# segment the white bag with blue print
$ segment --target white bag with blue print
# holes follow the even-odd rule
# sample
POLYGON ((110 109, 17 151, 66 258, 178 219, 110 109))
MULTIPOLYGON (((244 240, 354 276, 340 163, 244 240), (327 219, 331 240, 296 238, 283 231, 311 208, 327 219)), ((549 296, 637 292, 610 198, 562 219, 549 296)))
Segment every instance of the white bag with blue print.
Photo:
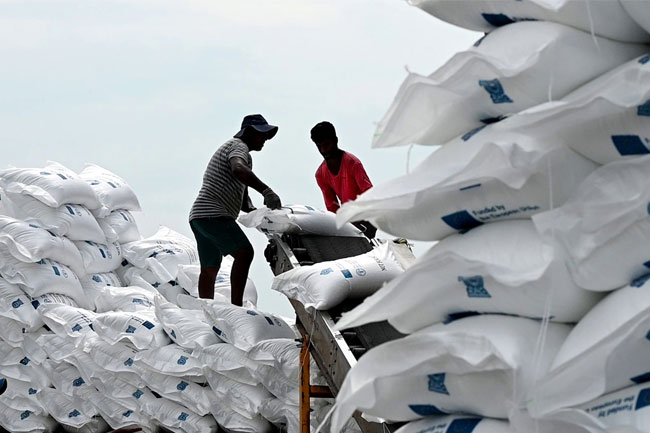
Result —
POLYGON ((643 157, 614 162, 601 167, 585 180, 581 186, 563 206, 535 216, 533 220, 538 230, 548 242, 557 242, 564 250, 569 268, 576 283, 587 290, 608 291, 621 287, 650 271, 650 214, 650 155, 643 157))
POLYGON ((152 312, 154 308, 154 299, 157 293, 153 288, 149 289, 136 286, 121 287, 105 286, 101 291, 95 302, 97 307, 97 312, 100 313, 114 311, 132 312, 143 311, 147 311, 152 312))
POLYGON ((11 408, 0 402, 0 426, 11 432, 23 432, 27 433, 38 432, 55 432, 58 426, 56 420, 48 415, 37 415, 29 410, 16 410, 11 408))
POLYGON ((488 313, 501 313, 540 319, 546 314, 554 322, 577 322, 602 298, 602 294, 586 291, 575 284, 567 267, 563 250, 544 244, 531 220, 514 220, 483 225, 463 234, 449 236, 435 245, 404 273, 379 290, 350 312, 344 313, 337 325, 338 330, 373 322, 386 320, 402 333, 410 333, 422 328, 469 312, 488 313))
POLYGON ((127 312, 108 312, 97 315, 93 322, 93 327, 99 336, 108 342, 115 343, 119 341, 127 341, 131 343, 139 350, 162 347, 170 343, 170 341, 157 319, 153 310, 149 311, 140 311, 131 313, 127 312))
POLYGON ((30 298, 18 285, 10 283, 0 276, 0 315, 17 321, 21 323, 30 331, 36 330, 38 328, 42 327, 43 323, 37 311, 32 307, 30 298))
POLYGON ((202 310, 182 309, 169 302, 165 302, 159 295, 154 300, 156 316, 168 335, 174 342, 180 346, 188 349, 192 349, 210 346, 223 342, 213 330, 202 310))
POLYGON ((332 433, 338 433, 355 410, 374 416, 394 421, 409 421, 428 416, 450 413, 470 413, 486 417, 507 418, 509 412, 524 402, 537 374, 545 373, 571 328, 567 325, 550 323, 546 330, 543 350, 536 351, 536 342, 542 326, 540 322, 529 319, 496 315, 481 315, 457 320, 446 325, 440 324, 429 327, 403 338, 382 344, 365 353, 348 373, 338 394, 332 418, 332 433))
POLYGON ((343 204, 337 213, 337 221, 341 223, 356 220, 368 220, 385 232, 409 239, 433 241, 442 239, 456 232, 468 230, 482 224, 509 219, 522 219, 564 203, 586 176, 599 166, 595 163, 573 151, 556 138, 560 132, 551 124, 540 124, 528 121, 534 114, 522 112, 457 138, 436 150, 408 174, 375 186, 361 195, 356 200, 343 204))
POLYGON ((107 217, 113 210, 122 209, 136 211, 141 210, 136 194, 132 189, 122 178, 108 170, 94 164, 86 164, 86 168, 78 175, 89 184, 96 195, 101 206, 92 212, 98 217, 107 217))
POLYGON ((237 220, 246 227, 255 228, 264 233, 271 234, 295 234, 329 236, 350 237, 363 237, 362 232, 350 223, 337 228, 334 213, 321 210, 305 205, 289 205, 277 210, 273 210, 263 207, 249 213, 241 215, 237 220))
MULTIPOLYGON (((442 20, 461 27, 482 32, 489 32, 499 27, 521 21, 547 21, 560 23, 615 40, 630 42, 650 42, 650 36, 634 22, 635 16, 627 13, 619 2, 580 0, 534 0, 526 1, 482 0, 463 1, 449 0, 408 0, 411 4, 442 20)), ((634 0, 622 0, 626 2, 644 4, 644 1, 634 0)))
POLYGON ((271 288, 291 298, 299 301, 308 309, 328 310, 347 299, 356 298, 363 298, 375 292, 385 284, 404 272, 404 266, 396 259, 397 250, 406 246, 388 242, 367 253, 353 257, 318 263, 311 266, 298 267, 275 277, 271 288))
POLYGON ((81 337, 88 332, 93 333, 93 324, 98 314, 88 310, 71 306, 52 303, 46 303, 39 306, 37 310, 45 324, 58 336, 63 338, 68 337, 76 338, 81 337))
POLYGON ((192 351, 184 348, 174 343, 162 347, 144 350, 137 353, 134 357, 136 364, 153 371, 163 374, 181 377, 190 376, 201 376, 203 373, 203 365, 196 357, 192 355, 192 351))
POLYGON ((120 244, 116 242, 101 244, 89 241, 76 241, 75 244, 81 254, 83 261, 83 267, 85 274, 102 273, 110 272, 116 270, 120 265, 123 259, 123 253, 120 244))
POLYGON ((105 227, 102 227, 105 232, 110 231, 111 235, 116 236, 117 240, 120 244, 137 241, 141 239, 141 236, 137 224, 133 215, 127 210, 120 209, 112 211, 108 216, 98 219, 98 223, 106 225, 110 230, 105 227))
POLYGON ((207 301, 202 303, 204 312, 220 338, 242 350, 247 351, 261 341, 276 338, 297 338, 296 334, 288 324, 279 316, 257 310, 249 309, 225 303, 207 301))
POLYGON ((210 407, 208 393, 212 393, 211 389, 207 386, 203 386, 189 379, 171 376, 148 370, 142 372, 141 377, 148 387, 153 391, 166 398, 184 406, 201 416, 207 415, 210 411, 210 407))
POLYGON ((603 38, 594 37, 590 34, 564 25, 547 22, 520 22, 494 30, 468 50, 457 54, 438 70, 428 76, 410 73, 400 88, 391 106, 377 127, 372 147, 385 147, 415 143, 427 145, 443 145, 448 141, 473 129, 544 102, 558 100, 582 85, 633 58, 646 53, 647 49, 644 45, 617 42, 603 38))
POLYGON ((558 409, 579 405, 611 392, 650 380, 650 340, 648 339, 650 326, 650 274, 609 295, 593 308, 574 328, 558 352, 547 375, 541 378, 530 397, 529 410, 533 415, 542 415, 558 409))
POLYGON ((87 274, 79 277, 83 290, 89 301, 93 305, 95 310, 97 306, 95 302, 98 296, 100 295, 103 288, 108 286, 115 287, 123 287, 123 284, 118 275, 114 272, 109 272, 107 273, 97 273, 87 274))

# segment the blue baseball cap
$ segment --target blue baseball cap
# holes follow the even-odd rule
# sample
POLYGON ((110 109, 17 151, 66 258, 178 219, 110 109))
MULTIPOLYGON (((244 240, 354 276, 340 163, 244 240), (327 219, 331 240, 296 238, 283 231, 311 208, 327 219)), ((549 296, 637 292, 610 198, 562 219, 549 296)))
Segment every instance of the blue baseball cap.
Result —
POLYGON ((244 117, 241 125, 241 129, 238 133, 234 135, 234 138, 241 138, 246 128, 251 127, 255 129, 256 131, 268 134, 268 140, 274 137, 278 130, 278 127, 273 125, 268 124, 265 118, 260 114, 252 114, 244 117))

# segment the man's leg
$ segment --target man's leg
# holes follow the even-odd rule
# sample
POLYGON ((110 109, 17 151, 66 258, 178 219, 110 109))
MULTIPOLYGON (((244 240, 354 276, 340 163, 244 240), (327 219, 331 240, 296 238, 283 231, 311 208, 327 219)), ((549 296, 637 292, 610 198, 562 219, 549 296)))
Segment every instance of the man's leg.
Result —
POLYGON ((218 267, 201 267, 198 286, 199 294, 199 298, 208 299, 214 299, 214 289, 216 277, 219 269, 218 267))
POLYGON ((231 284, 231 302, 233 305, 242 306, 244 291, 246 285, 250 267, 252 263, 254 255, 254 248, 249 244, 248 246, 239 250, 232 254, 234 260, 230 276, 231 284))

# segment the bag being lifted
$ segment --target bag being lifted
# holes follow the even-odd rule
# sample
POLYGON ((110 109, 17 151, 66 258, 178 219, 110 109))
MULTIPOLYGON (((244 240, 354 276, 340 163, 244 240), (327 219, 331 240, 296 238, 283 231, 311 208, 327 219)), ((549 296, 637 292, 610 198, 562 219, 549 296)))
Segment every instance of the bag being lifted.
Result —
MULTIPOLYGON (((409 3, 444 21, 468 29, 485 32, 489 32, 498 27, 521 21, 551 21, 578 28, 586 32, 593 32, 597 35, 628 42, 649 42, 650 36, 627 13, 618 1, 566 0, 531 0, 527 1, 487 0, 460 1, 454 0, 409 0, 409 3)), ((638 0, 623 0, 623 4, 630 2, 645 3, 638 0)))
POLYGON ((255 228, 264 233, 273 234, 294 234, 347 237, 363 237, 362 232, 351 224, 346 224, 336 228, 335 214, 308 206, 298 205, 290 205, 277 210, 271 210, 265 207, 240 216, 238 220, 244 227, 255 228))
POLYGON ((300 267, 281 274, 275 277, 271 288, 286 295, 288 298, 298 300, 309 310, 327 310, 350 298, 363 298, 375 292, 385 284, 404 272, 405 266, 401 264, 397 257, 406 255, 398 250, 409 247, 388 242, 364 254, 353 257, 318 263, 311 266, 300 267))
POLYGON ((447 237, 435 245, 410 268, 349 312, 344 314, 337 324, 338 330, 387 319, 401 333, 410 333, 429 325, 441 322, 468 312, 508 314, 540 319, 546 312, 553 322, 577 322, 601 299, 603 295, 584 290, 575 284, 566 266, 562 250, 544 245, 531 220, 514 220, 483 225, 466 233, 447 237))
POLYGON ((650 342, 647 337, 650 326, 650 274, 612 293, 592 309, 575 327, 559 350, 547 375, 541 378, 530 398, 529 411, 535 415, 547 414, 551 411, 584 403, 610 392, 648 381, 650 377, 650 342))
POLYGON ((650 155, 611 163, 600 168, 587 178, 566 204, 553 210, 535 216, 533 220, 539 232, 550 242, 557 242, 564 250, 569 268, 576 283, 587 290, 608 291, 621 287, 649 272, 650 264, 650 217, 648 204, 650 200, 650 155))
POLYGON ((536 353, 536 342, 542 323, 529 319, 495 315, 482 315, 458 320, 446 325, 435 325, 403 338, 382 344, 365 353, 348 373, 338 394, 332 419, 332 432, 338 432, 356 409, 366 414, 394 421, 409 421, 427 416, 448 413, 467 413, 496 418, 507 418, 509 412, 524 402, 537 370, 543 375, 571 328, 567 325, 548 323, 544 349, 536 353))
MULTIPOLYGON (((646 45, 621 43, 602 38, 594 38, 588 33, 558 24, 546 22, 521 22, 495 30, 466 51, 458 53, 444 65, 429 76, 410 73, 401 86, 391 106, 377 127, 373 147, 385 147, 415 143, 427 145, 440 145, 475 128, 550 100, 558 100, 577 88, 629 60, 647 52, 646 45)), ((474 3, 469 0, 455 3, 474 3)))

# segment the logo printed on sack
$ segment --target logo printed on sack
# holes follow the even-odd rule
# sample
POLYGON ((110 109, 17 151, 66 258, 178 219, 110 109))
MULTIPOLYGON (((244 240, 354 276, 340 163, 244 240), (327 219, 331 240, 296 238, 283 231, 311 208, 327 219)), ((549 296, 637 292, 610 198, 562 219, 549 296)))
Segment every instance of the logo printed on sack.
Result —
POLYGON ((643 374, 630 378, 631 381, 637 384, 639 384, 650 381, 650 372, 648 372, 643 374))
POLYGON ((340 271, 343 274, 344 278, 349 279, 353 278, 352 274, 349 270, 345 269, 340 271))
POLYGON ((76 324, 71 328, 73 332, 80 332, 82 328, 79 324, 76 324))
POLYGON ((172 330, 171 333, 170 332, 172 338, 176 339, 176 334, 174 330, 172 330))
POLYGON ((257 316, 258 314, 258 313, 252 310, 247 310, 247 312, 246 313, 253 316, 257 316))
POLYGON ((632 155, 638 155, 649 154, 650 152, 642 140, 640 136, 636 135, 612 135, 611 138, 612 141, 619 154, 623 156, 632 155))
POLYGON ((451 422, 448 429, 447 429, 446 433, 472 433, 476 427, 482 420, 479 418, 466 418, 462 419, 456 419, 451 422))
POLYGON ((20 414, 20 419, 23 420, 27 419, 32 413, 31 411, 27 410, 26 410, 20 414))
POLYGON ((482 276, 475 276, 467 277, 459 276, 457 281, 462 282, 466 286, 467 296, 471 298, 491 298, 491 296, 484 286, 484 281, 482 276))
POLYGON ((459 231, 466 231, 479 226, 484 223, 474 218, 466 209, 462 211, 456 212, 442 217, 443 222, 450 226, 452 228, 459 231))
POLYGON ((72 385, 73 383, 73 387, 79 387, 86 383, 85 382, 83 379, 84 378, 79 377, 79 378, 73 380, 72 385))
POLYGON ((177 389, 180 391, 184 391, 187 388, 188 384, 187 382, 183 381, 182 381, 177 385, 177 389))
POLYGON ((16 309, 23 305, 24 304, 22 300, 18 299, 14 301, 13 300, 12 305, 11 303, 12 307, 16 309))
POLYGON ((134 364, 134 360, 132 358, 128 358, 124 363, 125 366, 129 366, 129 367, 133 365, 134 364))
POLYGON ((320 273, 320 275, 327 275, 333 272, 334 272, 332 268, 325 268, 327 269, 323 269, 320 273))
POLYGON ((494 104, 509 103, 513 102, 505 93, 504 89, 502 85, 498 79, 494 79, 492 80, 479 80, 479 86, 483 87, 488 93, 491 99, 494 104))
POLYGON ((212 330, 219 336, 221 336, 222 335, 222 331, 214 326, 213 325, 212 330))
POLYGON ((29 364, 30 360, 29 358, 25 357, 20 361, 20 364, 27 366, 29 364))
POLYGON ((428 375, 428 387, 429 391, 447 395, 450 395, 444 383, 446 374, 444 373, 439 373, 435 374, 428 375))
POLYGON ((649 54, 640 58, 638 61, 641 64, 645 64, 649 62, 650 62, 650 54, 649 54))
POLYGON ((180 365, 186 365, 188 358, 185 356, 180 356, 178 360, 177 359, 177 364, 180 365))
POLYGON ((481 13, 483 19, 491 25, 496 27, 500 27, 517 22, 522 21, 537 21, 536 19, 532 18, 511 17, 507 15, 501 13, 497 14, 485 13, 481 13))
POLYGON ((138 389, 137 391, 132 394, 136 399, 138 399, 143 395, 143 391, 142 391, 138 389))
POLYGON ((33 395, 37 393, 37 390, 33 388, 30 387, 28 391, 29 396, 30 395, 33 395))
POLYGON ((633 280, 630 284, 630 286, 637 288, 639 288, 643 286, 650 278, 650 273, 633 280))
POLYGON ((131 334, 135 333, 136 329, 136 328, 131 325, 129 325, 126 330, 125 332, 127 333, 131 333, 131 334))
POLYGON ((128 410, 122 414, 122 416, 127 418, 131 416, 130 415, 134 412, 132 410, 128 410))
POLYGON ((646 388, 642 390, 641 390, 638 395, 635 407, 635 411, 645 407, 650 406, 650 388, 646 388))
POLYGON ((268 316, 264 316, 264 317, 268 324, 273 326, 274 324, 273 320, 269 317, 268 316))
POLYGON ((182 421, 186 421, 189 416, 189 414, 183 412, 179 415, 178 420, 182 421))
POLYGON ((145 328, 149 329, 153 329, 155 326, 152 322, 148 321, 144 321, 142 324, 145 328))
POLYGON ((82 414, 76 409, 75 409, 69 413, 68 416, 70 418, 77 417, 82 414))
POLYGON ((361 268, 357 268, 355 271, 358 276, 360 277, 364 277, 367 273, 367 271, 365 269, 361 268))
POLYGON ((418 415, 423 416, 442 415, 446 415, 446 413, 442 411, 435 406, 426 404, 427 405, 410 405, 408 406, 412 411, 418 415))
POLYGON ((640 116, 650 116, 650 99, 643 104, 637 107, 637 115, 640 116))

